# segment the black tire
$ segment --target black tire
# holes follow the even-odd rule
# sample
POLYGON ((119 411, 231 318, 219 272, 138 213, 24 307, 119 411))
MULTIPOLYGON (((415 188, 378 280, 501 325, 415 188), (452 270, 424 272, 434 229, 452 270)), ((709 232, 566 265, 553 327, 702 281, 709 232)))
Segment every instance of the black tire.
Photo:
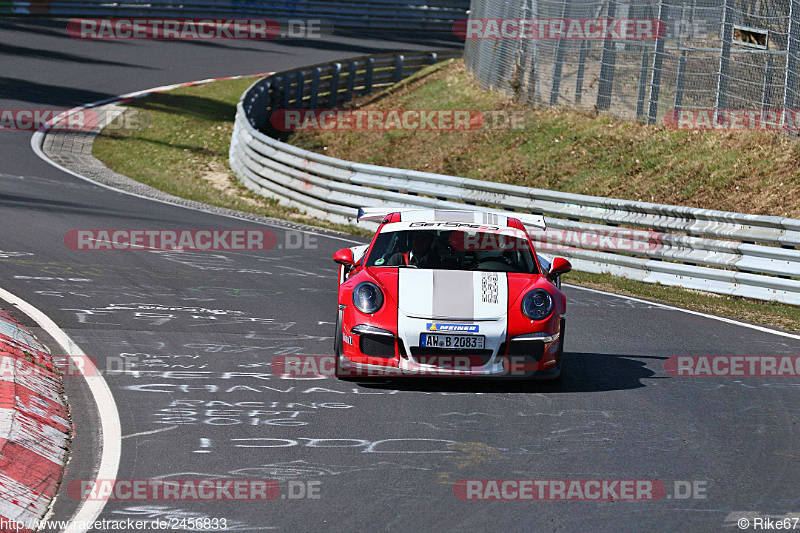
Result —
POLYGON ((336 322, 334 337, 334 354, 337 358, 337 364, 338 362, 338 358, 342 351, 342 321, 341 312, 338 312, 336 322))
POLYGON ((347 379, 343 374, 340 364, 341 359, 341 355, 338 353, 336 353, 335 358, 335 365, 334 374, 337 379, 346 381, 347 379))
POLYGON ((560 342, 558 356, 558 365, 545 371, 534 372, 529 378, 539 381, 546 385, 556 385, 560 383, 564 374, 565 365, 564 354, 564 336, 565 320, 563 317, 560 322, 560 336, 559 338, 560 342))
POLYGON ((551 380, 552 383, 557 383, 561 382, 563 377, 566 365, 565 366, 564 352, 565 330, 565 318, 562 318, 560 325, 560 344, 558 356, 558 367, 559 371, 558 375, 551 380))
POLYGON ((344 380, 348 380, 348 376, 345 376, 341 369, 342 345, 342 314, 340 310, 337 315, 336 328, 334 336, 334 354, 335 360, 334 375, 337 379, 344 380))

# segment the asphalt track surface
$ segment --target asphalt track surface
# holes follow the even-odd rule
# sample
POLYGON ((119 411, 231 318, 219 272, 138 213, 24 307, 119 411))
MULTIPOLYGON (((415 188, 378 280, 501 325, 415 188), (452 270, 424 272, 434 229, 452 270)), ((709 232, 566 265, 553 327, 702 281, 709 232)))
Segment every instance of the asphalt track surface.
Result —
MULTIPOLYGON (((408 530, 515 531, 713 531, 737 529, 725 519, 738 511, 777 515, 800 511, 798 416, 800 412, 800 383, 794 378, 675 378, 664 372, 664 360, 671 355, 799 355, 800 341, 650 304, 568 287, 567 369, 562 385, 419 381, 364 384, 322 380, 283 379, 270 373, 269 363, 277 354, 329 354, 336 301, 336 270, 330 255, 350 243, 319 235, 307 249, 233 253, 71 251, 64 246, 64 232, 78 228, 234 229, 264 226, 136 198, 95 186, 54 169, 31 152, 29 132, 0 133, 0 276, 2 286, 45 312, 103 367, 106 358, 126 357, 136 362, 135 371, 106 377, 118 405, 123 435, 119 479, 182 478, 276 479, 285 493, 288 480, 319 481, 320 499, 261 502, 108 502, 101 519, 192 517, 226 518, 232 531, 408 530), (705 483, 707 498, 630 502, 462 502, 452 494, 455 480, 476 479, 659 479, 671 494, 674 480, 705 483), (303 423, 295 426, 276 425, 275 419, 303 423)), ((62 22, 0 22, 0 108, 62 108, 169 83, 284 69, 349 56, 390 50, 437 48, 441 43, 412 40, 329 38, 321 42, 94 42, 69 40, 62 22)), ((69 479, 88 478, 98 460, 96 407, 78 377, 66 379, 78 433, 69 479)), ((68 519, 77 503, 61 492, 54 518, 68 519)), ((286 242, 286 230, 274 226, 279 244, 286 242)))

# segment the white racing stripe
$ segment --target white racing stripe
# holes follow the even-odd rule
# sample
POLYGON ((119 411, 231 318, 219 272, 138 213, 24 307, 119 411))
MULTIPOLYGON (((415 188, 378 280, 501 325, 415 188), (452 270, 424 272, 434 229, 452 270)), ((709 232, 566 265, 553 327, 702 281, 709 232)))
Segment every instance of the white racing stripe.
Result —
MULTIPOLYGON (((116 479, 121 455, 121 425, 116 404, 110 389, 101 374, 96 372, 85 378, 98 409, 101 425, 101 441, 102 449, 96 479, 116 479)), ((59 344, 64 352, 74 359, 77 369, 86 359, 85 353, 67 334, 46 315, 38 309, 10 292, 0 288, 0 298, 11 304, 31 318, 59 344)), ((71 519, 72 525, 63 531, 67 533, 81 533, 88 529, 77 526, 94 522, 105 507, 106 500, 87 500, 81 504, 71 519)))
POLYGON ((502 318, 507 315, 508 297, 506 273, 413 269, 399 270, 398 304, 401 313, 408 316, 455 320, 489 320, 502 318))
POLYGON ((420 295, 433 294, 433 270, 427 270, 405 269, 399 269, 398 292, 398 301, 399 313, 410 316, 429 317, 433 315, 433 299, 429 297, 420 297, 420 295))
POLYGON ((474 287, 475 285, 473 273, 469 272, 433 270, 433 288, 429 294, 415 291, 419 298, 423 299, 430 298, 432 307, 432 317, 454 317, 472 319, 479 317, 476 303, 474 287))

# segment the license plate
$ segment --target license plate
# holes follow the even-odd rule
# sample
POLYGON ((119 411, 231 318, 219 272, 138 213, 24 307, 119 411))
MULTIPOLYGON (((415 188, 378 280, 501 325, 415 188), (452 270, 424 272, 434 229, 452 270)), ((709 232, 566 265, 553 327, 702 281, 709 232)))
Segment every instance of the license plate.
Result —
POLYGON ((424 347, 450 349, 484 349, 485 339, 484 335, 474 336, 454 335, 436 334, 422 333, 420 336, 420 346, 424 347))

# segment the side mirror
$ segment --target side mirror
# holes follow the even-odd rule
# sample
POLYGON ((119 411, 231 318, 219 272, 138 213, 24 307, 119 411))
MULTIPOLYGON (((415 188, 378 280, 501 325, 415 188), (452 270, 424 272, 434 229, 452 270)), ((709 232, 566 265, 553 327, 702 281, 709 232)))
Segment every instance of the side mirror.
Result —
POLYGON ((548 276, 548 278, 552 280, 558 277, 571 271, 572 267, 569 261, 561 257, 555 257, 552 262, 550 270, 548 276))
POLYGON ((348 248, 337 250, 337 252, 333 255, 333 260, 338 263, 347 267, 354 267, 354 260, 352 250, 348 248))

